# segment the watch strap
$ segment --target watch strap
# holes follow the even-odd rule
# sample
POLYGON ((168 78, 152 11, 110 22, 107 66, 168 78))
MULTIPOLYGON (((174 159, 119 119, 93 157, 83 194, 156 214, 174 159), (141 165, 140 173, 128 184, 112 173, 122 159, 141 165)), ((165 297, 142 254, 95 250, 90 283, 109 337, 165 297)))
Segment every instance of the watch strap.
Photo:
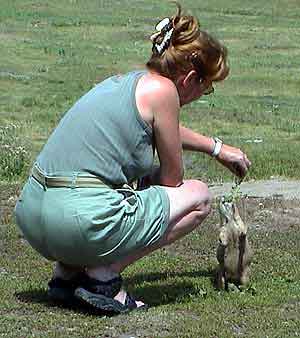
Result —
POLYGON ((214 137, 213 139, 215 143, 213 151, 211 154, 212 157, 217 157, 219 154, 221 150, 223 144, 222 140, 218 139, 220 138, 214 137))

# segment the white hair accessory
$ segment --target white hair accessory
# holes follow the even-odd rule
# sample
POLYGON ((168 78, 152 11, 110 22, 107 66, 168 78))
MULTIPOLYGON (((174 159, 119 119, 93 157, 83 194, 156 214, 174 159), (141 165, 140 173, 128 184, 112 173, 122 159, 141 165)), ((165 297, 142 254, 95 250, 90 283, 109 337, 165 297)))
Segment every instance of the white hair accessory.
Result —
POLYGON ((163 31, 164 35, 162 42, 158 44, 159 43, 155 43, 154 46, 159 54, 161 54, 163 52, 170 41, 173 33, 174 29, 172 26, 171 20, 169 18, 165 18, 159 22, 156 26, 155 28, 157 32, 153 34, 150 38, 153 42, 157 36, 159 36, 163 31))
POLYGON ((162 31, 164 27, 165 28, 170 22, 170 19, 166 17, 167 18, 162 19, 156 26, 155 29, 158 31, 162 31))

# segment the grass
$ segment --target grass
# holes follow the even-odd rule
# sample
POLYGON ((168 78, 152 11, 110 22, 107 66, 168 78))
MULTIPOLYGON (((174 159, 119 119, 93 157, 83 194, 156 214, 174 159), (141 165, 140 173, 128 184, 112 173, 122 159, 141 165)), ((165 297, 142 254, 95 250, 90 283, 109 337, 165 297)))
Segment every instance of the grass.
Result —
MULTIPOLYGON (((2 300, 0 304, 0 334, 11 337, 120 337, 125 334, 137 337, 158 338, 241 337, 266 338, 264 337, 293 338, 299 336, 300 282, 299 228, 291 226, 280 234, 272 228, 250 231, 250 240, 255 252, 251 283, 247 290, 241 293, 217 292, 212 285, 213 271, 216 266, 215 250, 217 241, 216 225, 218 221, 214 214, 203 227, 165 250, 161 250, 131 266, 124 275, 128 289, 152 306, 147 313, 138 312, 116 317, 105 317, 76 305, 64 307, 50 302, 46 294, 46 287, 51 271, 51 264, 37 255, 22 238, 14 226, 10 225, 1 232, 3 252, 0 258, 0 279, 2 294, 2 300)), ((254 221, 253 215, 248 215, 250 221, 254 221)), ((268 220, 260 221, 264 225, 268 220)))
MULTIPOLYGON (((32 156, 33 160, 62 115, 85 92, 102 79, 117 72, 126 72, 144 64, 150 53, 151 46, 148 38, 158 18, 171 14, 174 8, 166 1, 154 1, 150 4, 142 1, 95 1, 71 0, 44 2, 2 0, 0 17, 0 30, 2 45, 0 76, 0 123, 4 124, 18 120, 27 125, 23 132, 33 141, 32 156)), ((298 133, 300 122, 299 117, 300 97, 298 92, 299 82, 300 49, 297 43, 300 33, 297 17, 299 10, 295 1, 275 0, 263 5, 258 1, 229 0, 224 4, 217 1, 202 1, 200 5, 188 0, 182 4, 198 16, 203 27, 222 40, 229 49, 231 76, 222 84, 218 84, 214 95, 198 101, 182 110, 182 122, 206 135, 218 135, 226 142, 242 148, 246 151, 254 164, 248 179, 263 179, 272 176, 300 178, 299 137, 298 133), (248 142, 258 138, 262 140, 261 144, 248 142)), ((192 157, 193 167, 189 165, 191 155, 187 154, 187 175, 201 178, 210 181, 232 180, 232 176, 205 156, 192 157)))
POLYGON ((28 145, 24 139, 20 134, 20 126, 13 124, 9 124, 4 127, 0 126, 0 178, 9 179, 17 178, 25 172, 27 168, 29 160, 29 152, 28 145))
MULTIPOLYGON (((21 238, 8 214, 0 227, 0 287, 1 291, 0 312, 0 337, 122 337, 129 336, 153 338, 168 337, 210 338, 251 337, 294 338, 299 336, 300 284, 299 227, 292 224, 283 232, 271 227, 258 231, 251 231, 251 242, 255 249, 251 287, 244 293, 219 293, 211 286, 212 271, 215 266, 215 249, 217 238, 217 220, 214 214, 202 228, 165 250, 161 250, 130 267, 124 275, 128 288, 152 306, 148 313, 137 313, 116 317, 104 317, 78 307, 65 308, 50 303, 45 292, 52 265, 40 257, 21 238)), ((54 0, 50 2, 33 0, 1 0, 0 21, 1 52, 0 59, 0 127, 17 123, 20 136, 29 143, 29 167, 58 121, 77 99, 99 81, 115 73, 129 71, 144 64, 150 54, 151 45, 148 38, 159 19, 172 13, 175 8, 166 1, 116 0, 54 0)), ((296 0, 274 0, 264 3, 258 0, 197 1, 185 0, 182 5, 198 16, 203 27, 222 40, 229 49, 231 75, 224 83, 217 84, 215 94, 204 98, 183 109, 181 118, 183 123, 204 134, 218 136, 227 142, 245 150, 254 164, 247 179, 263 179, 276 176, 300 179, 299 133, 300 119, 299 71, 300 67, 300 39, 299 6, 296 0)), ((207 156, 199 154, 185 153, 186 176, 199 178, 209 182, 232 180, 232 176, 207 156)), ((1 203, 5 202, 9 191, 8 176, 1 178, 1 203)), ((14 178, 16 186, 21 186, 25 176, 25 172, 14 178)), ((6 158, 2 151, 0 158, 6 158)))

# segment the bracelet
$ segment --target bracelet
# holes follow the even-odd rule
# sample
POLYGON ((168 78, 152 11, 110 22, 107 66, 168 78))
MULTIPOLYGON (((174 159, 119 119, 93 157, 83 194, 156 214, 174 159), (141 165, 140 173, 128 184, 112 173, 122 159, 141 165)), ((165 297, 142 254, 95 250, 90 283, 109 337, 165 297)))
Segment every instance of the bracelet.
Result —
POLYGON ((220 138, 214 137, 213 139, 215 142, 214 148, 212 153, 211 154, 212 157, 217 157, 219 154, 221 150, 223 144, 222 140, 218 139, 220 138))

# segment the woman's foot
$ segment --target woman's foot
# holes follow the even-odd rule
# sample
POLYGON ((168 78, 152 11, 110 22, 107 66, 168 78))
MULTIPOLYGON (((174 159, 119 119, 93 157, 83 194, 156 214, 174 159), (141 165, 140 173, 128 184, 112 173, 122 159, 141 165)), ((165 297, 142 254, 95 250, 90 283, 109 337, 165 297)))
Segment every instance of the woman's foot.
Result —
POLYGON ((141 310, 145 310, 149 307, 141 301, 136 301, 131 295, 124 290, 122 290, 113 298, 105 296, 104 295, 90 292, 84 288, 80 287, 75 290, 75 297, 80 300, 87 304, 88 304, 97 309, 104 311, 118 313, 126 313, 136 309, 141 310))
POLYGON ((51 300, 62 302, 72 302, 76 300, 74 296, 74 292, 77 287, 84 285, 86 280, 88 277, 82 267, 75 267, 66 265, 60 262, 56 262, 53 273, 53 277, 48 283, 48 295, 51 300))
MULTIPOLYGON (((124 290, 122 289, 114 298, 114 300, 118 301, 123 304, 125 304, 126 300, 126 296, 127 298, 129 294, 124 290)), ((141 301, 140 301, 133 299, 134 303, 135 301, 136 308, 144 307, 147 305, 141 301)), ((133 297, 131 296, 130 296, 131 298, 133 297)))
POLYGON ((125 313, 130 311, 134 309, 146 309, 147 305, 140 301, 136 301, 131 295, 121 288, 122 286, 122 279, 120 276, 107 281, 101 281, 91 278, 89 280, 85 285, 77 288, 76 289, 74 294, 76 298, 85 303, 97 309, 109 312, 120 313, 125 313))
POLYGON ((48 290, 47 292, 50 299, 52 300, 66 303, 75 301, 74 293, 76 289, 80 286, 85 285, 85 282, 88 277, 84 272, 79 272, 68 279, 54 276, 48 283, 48 290))

